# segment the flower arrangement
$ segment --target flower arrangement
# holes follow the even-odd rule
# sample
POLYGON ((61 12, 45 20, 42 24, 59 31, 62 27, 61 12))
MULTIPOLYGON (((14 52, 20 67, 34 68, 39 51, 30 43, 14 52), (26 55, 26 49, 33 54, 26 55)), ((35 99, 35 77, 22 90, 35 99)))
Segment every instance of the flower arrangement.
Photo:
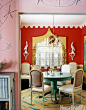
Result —
POLYGON ((55 71, 57 69, 53 68, 52 67, 52 71, 55 71))

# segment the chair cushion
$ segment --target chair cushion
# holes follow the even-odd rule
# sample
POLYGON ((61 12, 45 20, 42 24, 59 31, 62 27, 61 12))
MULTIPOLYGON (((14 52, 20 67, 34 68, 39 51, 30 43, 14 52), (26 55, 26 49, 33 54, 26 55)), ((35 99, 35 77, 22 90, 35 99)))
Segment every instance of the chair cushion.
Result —
POLYGON ((71 83, 71 81, 69 80, 67 81, 57 81, 57 85, 61 86, 62 85, 72 84, 71 83))
POLYGON ((49 85, 51 85, 51 81, 44 81, 44 84, 49 85))
POLYGON ((59 90, 66 93, 72 93, 73 91, 73 85, 69 84, 71 85, 65 85, 60 87, 59 90))
MULTIPOLYGON (((69 84, 71 85, 65 85, 60 87, 59 90, 62 92, 68 93, 72 94, 73 92, 73 85, 69 84)), ((79 86, 78 88, 74 88, 74 92, 77 92, 82 90, 79 86)))
POLYGON ((21 75, 21 79, 30 79, 30 75, 21 75))
MULTIPOLYGON (((43 92, 43 91, 42 87, 33 87, 32 90, 34 92, 43 92)), ((52 90, 52 87, 47 85, 44 85, 44 93, 45 93, 52 90)))

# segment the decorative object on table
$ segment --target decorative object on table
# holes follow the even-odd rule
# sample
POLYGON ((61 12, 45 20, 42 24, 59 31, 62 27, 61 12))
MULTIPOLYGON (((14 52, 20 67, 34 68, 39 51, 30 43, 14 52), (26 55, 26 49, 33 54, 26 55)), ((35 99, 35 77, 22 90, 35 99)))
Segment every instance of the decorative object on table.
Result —
POLYGON ((63 75, 63 73, 61 72, 58 74, 63 75))
POLYGON ((73 45, 73 41, 71 44, 71 49, 72 47, 71 53, 68 54, 70 55, 72 60, 73 60, 74 55, 75 57, 75 52, 74 54, 75 49, 73 45))
POLYGON ((52 67, 52 71, 55 71, 57 69, 53 68, 52 67))
POLYGON ((28 46, 28 42, 26 40, 26 46, 24 48, 25 52, 23 54, 25 58, 26 61, 27 59, 27 57, 29 54, 27 50, 28 46))
POLYGON ((56 70, 55 68, 52 68, 52 72, 51 75, 54 75, 56 70))
POLYGON ((0 65, 0 69, 3 69, 7 63, 2 63, 1 61, 0 65))

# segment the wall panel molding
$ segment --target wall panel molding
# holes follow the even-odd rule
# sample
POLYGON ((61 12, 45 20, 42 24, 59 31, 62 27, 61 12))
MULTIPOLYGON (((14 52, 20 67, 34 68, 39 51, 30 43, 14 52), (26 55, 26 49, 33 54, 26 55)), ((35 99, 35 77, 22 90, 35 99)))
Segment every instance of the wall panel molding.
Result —
MULTIPOLYGON (((62 25, 58 26, 54 26, 56 28, 60 27, 61 28, 65 27, 66 28, 70 27, 71 28, 81 28, 82 29, 85 25, 86 27, 86 22, 85 24, 79 25, 64 25, 66 26, 62 25)), ((21 28, 25 27, 26 28, 30 27, 31 28, 35 27, 36 28, 40 27, 41 28, 45 27, 46 28, 51 27, 49 28, 53 28, 53 26, 46 25, 45 26, 43 25, 38 26, 40 25, 21 25, 21 28)))

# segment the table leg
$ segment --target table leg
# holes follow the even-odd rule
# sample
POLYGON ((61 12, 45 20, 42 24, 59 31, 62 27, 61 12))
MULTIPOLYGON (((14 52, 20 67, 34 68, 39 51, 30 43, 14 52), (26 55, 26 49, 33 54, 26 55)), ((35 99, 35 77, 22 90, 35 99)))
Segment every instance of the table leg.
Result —
POLYGON ((56 98, 57 88, 57 81, 51 81, 51 85, 53 89, 53 93, 55 97, 55 102, 58 103, 57 96, 56 98))

